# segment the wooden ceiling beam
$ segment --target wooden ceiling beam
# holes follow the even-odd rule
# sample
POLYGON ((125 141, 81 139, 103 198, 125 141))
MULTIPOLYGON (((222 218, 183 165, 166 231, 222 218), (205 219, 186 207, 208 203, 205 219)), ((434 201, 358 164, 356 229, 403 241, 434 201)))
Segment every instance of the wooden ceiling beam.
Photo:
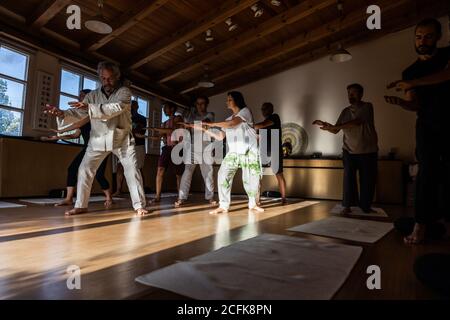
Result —
POLYGON ((170 69, 159 77, 159 82, 165 82, 173 79, 182 74, 184 74, 213 60, 227 55, 232 52, 252 42, 269 35, 283 28, 288 25, 309 17, 319 11, 336 4, 336 0, 308 0, 280 14, 243 33, 224 42, 170 69))
MULTIPOLYGON (((50 53, 79 65, 95 70, 98 62, 102 60, 107 60, 114 61, 112 58, 106 57, 95 52, 90 53, 81 51, 79 44, 71 40, 60 35, 45 27, 39 30, 31 27, 27 25, 23 17, 15 15, 5 14, 6 11, 0 5, 0 36, 12 39, 16 42, 21 42, 27 45, 50 53)), ((181 106, 189 106, 189 101, 188 99, 169 87, 160 85, 150 79, 146 76, 136 71, 129 74, 124 73, 132 83, 137 85, 155 96, 171 101, 181 106)))
MULTIPOLYGON (((250 74, 237 77, 229 81, 224 82, 213 88, 202 91, 202 94, 209 96, 216 95, 262 79, 273 75, 293 68, 308 62, 316 60, 330 54, 328 46, 323 46, 301 54, 285 61, 274 64, 269 67, 264 67, 259 70, 253 70, 250 74)), ((361 43, 378 39, 391 33, 400 31, 415 25, 424 18, 432 16, 440 16, 444 14, 450 9, 450 5, 438 5, 429 7, 425 10, 417 11, 415 9, 402 14, 394 20, 383 23, 383 28, 376 32, 372 32, 362 31, 340 40, 336 42, 341 44, 345 47, 347 47, 361 43)))
POLYGON ((31 17, 28 22, 33 28, 39 29, 43 27, 64 8, 69 5, 73 1, 69 0, 46 0, 41 3, 35 12, 31 17))
POLYGON ((139 50, 137 55, 132 59, 128 66, 131 69, 136 69, 149 62, 189 40, 195 37, 218 24, 224 21, 229 17, 233 16, 245 9, 258 2, 258 0, 228 0, 209 13, 171 35, 162 39, 154 45, 144 50, 139 50))
MULTIPOLYGON (((236 74, 276 58, 292 51, 308 45, 314 42, 324 40, 338 31, 358 25, 360 25, 363 31, 366 27, 365 23, 368 16, 364 7, 356 10, 344 17, 336 19, 331 22, 304 34, 299 35, 286 41, 280 43, 264 51, 236 64, 232 64, 220 70, 214 72, 210 75, 210 79, 214 82, 219 82, 236 74)), ((408 3, 411 3, 411 0, 398 0, 394 2, 387 0, 375 1, 381 8, 383 14, 401 7, 408 3)), ((189 92, 198 88, 197 81, 193 81, 180 90, 183 94, 189 92)))
POLYGON ((81 46, 83 50, 91 51, 95 51, 99 49, 125 32, 138 23, 163 6, 171 0, 141 0, 140 2, 131 6, 129 10, 125 12, 112 23, 113 32, 109 34, 98 36, 99 35, 94 35, 83 43, 81 46))

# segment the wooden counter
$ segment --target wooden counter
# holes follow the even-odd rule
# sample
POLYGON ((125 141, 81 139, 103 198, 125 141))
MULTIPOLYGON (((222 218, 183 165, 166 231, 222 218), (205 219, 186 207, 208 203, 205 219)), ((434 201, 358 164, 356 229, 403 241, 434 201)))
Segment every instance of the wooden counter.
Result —
MULTIPOLYGON (((5 198, 35 196, 47 196, 50 189, 65 188, 67 168, 81 147, 77 146, 9 138, 0 138, 0 197, 5 198)), ((284 159, 284 170, 287 186, 287 196, 292 197, 337 200, 342 198, 343 165, 341 160, 315 159, 284 159)), ((400 204, 404 202, 403 161, 379 160, 378 182, 376 192, 376 201, 382 203, 400 204)), ((154 191, 158 156, 147 155, 144 171, 145 186, 154 191)), ((261 191, 278 191, 276 176, 265 175, 262 180, 261 191)), ((194 174, 191 188, 191 192, 204 192, 204 186, 199 167, 194 174)), ((174 173, 170 168, 164 181, 163 190, 172 192, 176 191, 176 182, 174 173)), ((232 192, 238 194, 245 193, 242 185, 241 174, 239 170, 234 179, 232 192)), ((106 177, 113 184, 112 179, 111 158, 106 169, 106 177)), ((94 182, 94 193, 102 192, 97 182, 94 182)), ((219 166, 214 166, 215 180, 219 166)))

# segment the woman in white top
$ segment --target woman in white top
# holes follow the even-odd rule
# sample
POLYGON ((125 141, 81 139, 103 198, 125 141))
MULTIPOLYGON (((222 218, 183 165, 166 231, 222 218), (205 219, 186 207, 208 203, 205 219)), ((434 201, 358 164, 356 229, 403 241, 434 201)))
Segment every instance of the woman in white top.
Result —
POLYGON ((209 135, 218 140, 223 140, 226 136, 229 150, 222 162, 218 175, 218 189, 220 204, 218 208, 210 212, 212 214, 227 213, 230 206, 231 198, 231 189, 234 176, 237 170, 241 167, 244 188, 249 198, 248 208, 258 212, 265 211, 257 205, 256 201, 259 190, 259 182, 262 174, 262 170, 256 132, 254 128, 254 123, 252 114, 250 110, 246 105, 243 95, 238 91, 228 92, 227 101, 227 107, 234 114, 222 122, 203 122, 201 128, 194 125, 186 125, 202 130, 209 135), (207 130, 208 127, 217 127, 223 129, 218 133, 207 130))

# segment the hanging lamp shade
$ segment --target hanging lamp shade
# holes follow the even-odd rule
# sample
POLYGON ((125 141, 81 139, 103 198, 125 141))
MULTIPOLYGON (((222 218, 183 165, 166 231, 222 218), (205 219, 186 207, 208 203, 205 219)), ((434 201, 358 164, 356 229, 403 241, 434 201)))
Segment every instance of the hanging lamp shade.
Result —
POLYGON ((348 61, 352 59, 352 55, 348 51, 343 48, 341 44, 339 44, 338 49, 334 51, 330 57, 330 61, 337 63, 347 62, 348 61))
POLYGON ((103 2, 104 1, 100 0, 98 2, 99 12, 95 17, 85 22, 85 27, 89 30, 96 33, 103 34, 107 34, 111 33, 113 29, 112 28, 108 23, 102 13, 103 6, 103 2))

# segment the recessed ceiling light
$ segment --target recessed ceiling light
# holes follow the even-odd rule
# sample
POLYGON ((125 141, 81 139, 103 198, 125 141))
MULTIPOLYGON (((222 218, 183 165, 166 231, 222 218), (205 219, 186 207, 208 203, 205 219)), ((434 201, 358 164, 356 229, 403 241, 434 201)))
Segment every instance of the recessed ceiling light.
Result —
POLYGON ((212 30, 210 29, 209 28, 206 32, 206 34, 205 41, 209 42, 214 40, 214 37, 212 35, 212 30))
POLYGON ((236 30, 238 27, 238 25, 233 23, 231 18, 228 18, 225 22, 229 27, 228 29, 230 32, 236 30))
POLYGON ((254 13, 254 17, 257 18, 263 15, 264 11, 263 8, 261 8, 258 4, 254 4, 251 8, 251 9, 254 13))
POLYGON ((185 43, 186 51, 186 52, 190 53, 190 52, 194 51, 194 48, 190 41, 188 41, 185 43))
POLYGON ((278 7, 279 6, 281 5, 281 2, 277 0, 271 0, 271 4, 278 7))

